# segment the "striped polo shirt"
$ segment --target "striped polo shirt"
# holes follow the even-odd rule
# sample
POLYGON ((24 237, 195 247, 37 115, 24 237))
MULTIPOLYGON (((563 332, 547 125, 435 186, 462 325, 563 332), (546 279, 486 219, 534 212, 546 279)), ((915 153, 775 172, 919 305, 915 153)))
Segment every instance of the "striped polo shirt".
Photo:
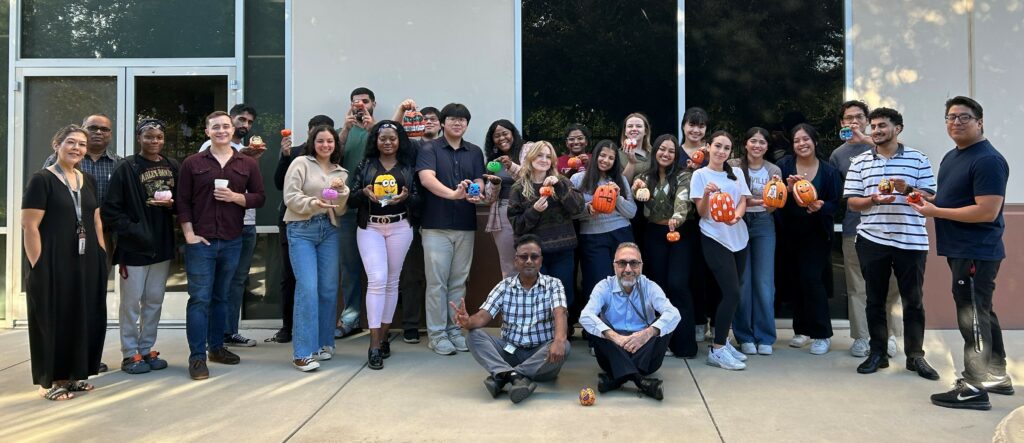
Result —
MULTIPOLYGON (((895 155, 890 160, 878 154, 876 147, 853 158, 846 179, 844 190, 844 197, 866 197, 878 193, 878 184, 884 178, 904 179, 909 186, 935 194, 936 184, 930 163, 926 155, 920 151, 900 144, 895 155)), ((906 202, 906 196, 894 191, 895 202, 874 206, 863 212, 856 233, 873 242, 901 249, 927 251, 929 244, 927 231, 925 225, 925 219, 906 202)))

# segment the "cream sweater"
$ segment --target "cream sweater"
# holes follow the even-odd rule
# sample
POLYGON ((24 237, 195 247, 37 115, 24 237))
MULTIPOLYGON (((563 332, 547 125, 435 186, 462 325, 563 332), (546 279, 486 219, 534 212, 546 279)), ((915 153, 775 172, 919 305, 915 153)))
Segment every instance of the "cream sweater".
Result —
POLYGON ((335 165, 326 175, 315 159, 309 156, 303 155, 295 159, 288 168, 284 182, 283 197, 286 208, 284 222, 309 220, 312 216, 327 213, 332 224, 338 226, 337 217, 345 213, 349 189, 344 184, 339 188, 335 188, 338 192, 338 198, 332 202, 340 207, 330 210, 320 207, 313 203, 317 200, 323 200, 322 192, 335 178, 345 183, 348 177, 348 171, 339 165, 335 165))

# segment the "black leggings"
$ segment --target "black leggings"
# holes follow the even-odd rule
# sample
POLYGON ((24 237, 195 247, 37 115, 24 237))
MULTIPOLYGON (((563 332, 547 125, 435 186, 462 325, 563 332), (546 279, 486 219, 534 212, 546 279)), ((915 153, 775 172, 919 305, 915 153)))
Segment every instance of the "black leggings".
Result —
POLYGON ((718 345, 725 345, 728 338, 729 330, 740 300, 740 280, 745 268, 749 249, 745 247, 740 251, 732 252, 717 241, 701 233, 701 240, 704 257, 721 290, 721 300, 718 306, 716 314, 714 343, 718 345))
POLYGON ((681 319, 675 330, 684 332, 672 334, 668 347, 678 357, 694 357, 697 353, 697 346, 693 332, 694 328, 693 318, 692 293, 689 286, 691 261, 693 245, 699 243, 699 238, 682 236, 680 241, 670 243, 666 240, 667 226, 648 222, 645 232, 647 236, 644 252, 645 274, 662 288, 669 300, 678 309, 681 319))

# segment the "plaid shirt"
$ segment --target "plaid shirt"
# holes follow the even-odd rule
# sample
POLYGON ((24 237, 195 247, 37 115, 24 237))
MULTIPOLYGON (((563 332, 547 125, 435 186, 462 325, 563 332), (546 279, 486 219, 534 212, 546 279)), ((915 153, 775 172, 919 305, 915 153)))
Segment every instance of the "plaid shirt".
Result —
POLYGON ((554 336, 554 322, 553 309, 567 306, 564 290, 561 281, 553 277, 541 274, 533 287, 528 290, 523 288, 517 275, 502 280, 490 293, 480 309, 488 311, 494 319, 500 313, 504 317, 501 329, 503 340, 519 348, 532 348, 553 340, 554 336))
MULTIPOLYGON (((95 162, 90 155, 85 155, 79 164, 80 168, 83 172, 91 175, 96 179, 97 185, 98 202, 102 204, 108 191, 110 179, 116 164, 120 157, 115 154, 106 151, 95 162)), ((52 165, 56 162, 56 153, 49 155, 44 164, 43 169, 52 165)))

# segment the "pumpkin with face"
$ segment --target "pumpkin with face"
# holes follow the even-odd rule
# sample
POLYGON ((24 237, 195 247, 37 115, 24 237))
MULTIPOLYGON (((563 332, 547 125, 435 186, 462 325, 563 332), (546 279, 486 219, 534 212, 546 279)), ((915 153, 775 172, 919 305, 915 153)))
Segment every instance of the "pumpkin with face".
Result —
POLYGON ((921 193, 916 191, 909 193, 906 198, 908 203, 916 204, 920 205, 923 201, 923 197, 921 193))
POLYGON ((695 168, 700 168, 708 156, 708 151, 704 148, 700 148, 691 155, 690 158, 691 162, 694 164, 695 168))
POLYGON ((730 194, 723 192, 718 192, 711 195, 709 199, 709 211, 713 220, 719 222, 728 222, 734 220, 736 217, 734 202, 730 194))
POLYGON ((635 195, 636 200, 642 202, 647 202, 650 198, 650 192, 648 188, 644 187, 645 188, 640 188, 636 190, 635 195))
POLYGON ((894 185, 892 180, 888 178, 882 178, 878 185, 878 192, 883 195, 889 195, 893 193, 894 189, 894 185))
POLYGON ((409 137, 419 137, 423 135, 425 128, 424 118, 421 112, 414 110, 408 110, 403 114, 402 123, 403 127, 409 137))
POLYGON ((502 167, 503 167, 501 163, 497 161, 491 161, 487 163, 486 168, 489 171, 493 173, 497 173, 501 171, 502 167))
POLYGON ((381 174, 376 177, 374 181, 374 187, 373 185, 374 194, 378 200, 386 200, 395 197, 398 193, 397 181, 393 175, 387 174, 381 174))
POLYGON ((811 182, 805 179, 801 179, 793 185, 794 191, 794 198, 797 204, 802 207, 807 207, 817 199, 817 193, 815 188, 811 182))
POLYGON ((593 195, 591 205, 595 212, 600 213, 610 213, 614 211, 618 196, 618 189, 614 185, 608 184, 598 186, 593 195))
POLYGON ((781 208, 784 206, 787 199, 788 192, 785 184, 781 179, 773 178, 764 187, 762 195, 765 206, 772 208, 781 208))

